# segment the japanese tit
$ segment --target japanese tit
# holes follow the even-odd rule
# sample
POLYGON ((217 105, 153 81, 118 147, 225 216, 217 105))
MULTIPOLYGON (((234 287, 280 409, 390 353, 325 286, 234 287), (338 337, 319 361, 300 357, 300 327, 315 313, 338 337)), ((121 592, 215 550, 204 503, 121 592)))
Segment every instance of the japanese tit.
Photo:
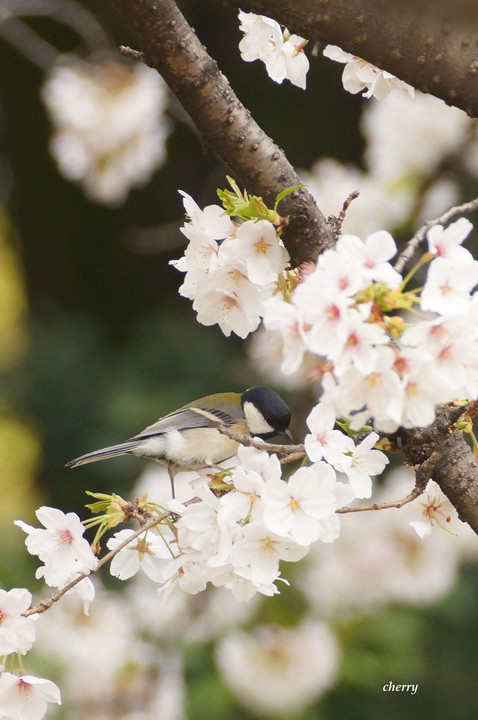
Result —
POLYGON ((261 438, 267 440, 279 434, 293 440, 288 429, 291 413, 286 403, 276 392, 264 387, 254 387, 241 394, 231 392, 214 394, 201 398, 170 413, 125 442, 88 453, 67 463, 66 467, 73 467, 126 454, 150 458, 167 466, 171 477, 178 472, 216 466, 235 455, 239 443, 218 431, 217 426, 223 425, 244 436, 261 438))

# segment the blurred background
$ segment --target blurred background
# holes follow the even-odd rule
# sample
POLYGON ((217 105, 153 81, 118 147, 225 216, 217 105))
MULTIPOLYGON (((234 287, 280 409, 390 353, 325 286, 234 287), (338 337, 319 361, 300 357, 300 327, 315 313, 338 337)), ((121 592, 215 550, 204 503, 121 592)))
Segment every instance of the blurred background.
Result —
MULTIPOLYGON (((202 207, 217 202, 216 188, 227 186, 224 167, 204 151, 192 124, 154 72, 118 55, 118 44, 136 46, 134 37, 106 1, 4 0, 0 13, 0 388, 1 585, 34 587, 35 564, 26 554, 22 534, 11 522, 19 518, 35 524, 34 509, 44 503, 87 517, 85 490, 119 493, 128 499, 165 480, 145 462, 127 458, 68 471, 63 464, 84 452, 128 438, 158 417, 196 397, 222 390, 240 390, 261 383, 274 384, 293 408, 293 433, 298 440, 317 389, 307 379, 307 368, 292 378, 280 377, 278 357, 260 332, 245 342, 197 323, 189 301, 177 295, 183 277, 168 262, 184 254, 182 189, 202 207)), ((63 707, 49 715, 67 718, 246 718, 260 716, 297 718, 422 718, 475 718, 478 712, 476 636, 478 632, 476 540, 461 527, 457 537, 439 529, 422 544, 407 523, 414 513, 389 511, 376 517, 344 516, 342 540, 313 552, 308 562, 283 572, 292 584, 277 597, 238 606, 226 592, 216 590, 192 597, 174 595, 160 602, 150 581, 116 585, 103 573, 89 619, 69 599, 39 620, 40 648, 26 658, 26 669, 56 679, 63 691, 63 707), (389 682, 419 684, 418 693, 382 691, 389 682)), ((423 220, 478 195, 477 123, 428 95, 412 98, 395 90, 382 104, 343 91, 340 66, 306 48, 311 64, 305 92, 288 84, 273 84, 261 63, 244 63, 240 57, 237 13, 207 0, 185 0, 180 7, 248 110, 300 171, 325 213, 338 214, 350 191, 359 190, 343 229, 362 235, 385 227, 403 244, 423 220)), ((413 478, 396 469, 381 489, 392 500, 413 487, 413 478)))

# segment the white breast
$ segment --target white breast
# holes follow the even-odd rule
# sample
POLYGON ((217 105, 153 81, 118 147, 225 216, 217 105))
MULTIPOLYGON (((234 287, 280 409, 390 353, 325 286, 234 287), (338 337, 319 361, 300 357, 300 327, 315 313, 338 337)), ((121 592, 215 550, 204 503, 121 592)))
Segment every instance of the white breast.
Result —
POLYGON ((185 469, 196 469, 209 466, 214 466, 222 461, 235 455, 237 448, 237 443, 219 432, 214 428, 198 428, 181 431, 172 428, 158 436, 147 438, 133 451, 134 455, 151 457, 167 463, 170 462, 185 469))

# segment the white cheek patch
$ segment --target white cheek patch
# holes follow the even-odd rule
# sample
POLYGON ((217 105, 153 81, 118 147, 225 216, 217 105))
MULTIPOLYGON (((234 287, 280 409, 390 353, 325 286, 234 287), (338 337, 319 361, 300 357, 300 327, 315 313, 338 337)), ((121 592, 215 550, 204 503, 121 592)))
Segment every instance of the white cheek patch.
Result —
POLYGON ((249 429, 252 435, 262 435, 276 432, 274 428, 267 422, 260 411, 250 402, 245 401, 243 408, 244 412, 249 429))

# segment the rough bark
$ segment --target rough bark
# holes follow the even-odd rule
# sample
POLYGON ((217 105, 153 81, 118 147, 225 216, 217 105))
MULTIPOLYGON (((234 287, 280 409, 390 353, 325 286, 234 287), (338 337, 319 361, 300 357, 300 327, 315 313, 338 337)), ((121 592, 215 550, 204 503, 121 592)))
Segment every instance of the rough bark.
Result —
MULTIPOLYGON (((260 128, 234 93, 229 83, 172 0, 112 0, 112 4, 132 28, 137 36, 145 62, 159 72, 195 123, 206 150, 215 153, 250 193, 261 196, 271 206, 279 192, 288 187, 299 185, 300 179, 283 152, 260 128)), ((333 232, 311 195, 304 187, 283 198, 278 208, 281 215, 291 218, 283 239, 294 266, 316 259, 319 252, 333 243, 333 232)))
POLYGON ((413 429, 402 429, 396 434, 400 439, 405 460, 412 466, 419 466, 435 455, 435 459, 430 475, 438 484, 456 509, 461 519, 469 524, 478 535, 478 461, 461 434, 453 425, 463 412, 463 408, 452 408, 447 406, 440 408, 434 423, 427 428, 413 429))
POLYGON ((472 117, 478 117, 478 5, 477 0, 427 0, 420 2, 412 0, 290 0, 218 0, 223 4, 272 17, 295 33, 315 42, 335 44, 344 50, 360 57, 406 81, 417 89, 441 98, 448 104, 461 108, 472 117))

